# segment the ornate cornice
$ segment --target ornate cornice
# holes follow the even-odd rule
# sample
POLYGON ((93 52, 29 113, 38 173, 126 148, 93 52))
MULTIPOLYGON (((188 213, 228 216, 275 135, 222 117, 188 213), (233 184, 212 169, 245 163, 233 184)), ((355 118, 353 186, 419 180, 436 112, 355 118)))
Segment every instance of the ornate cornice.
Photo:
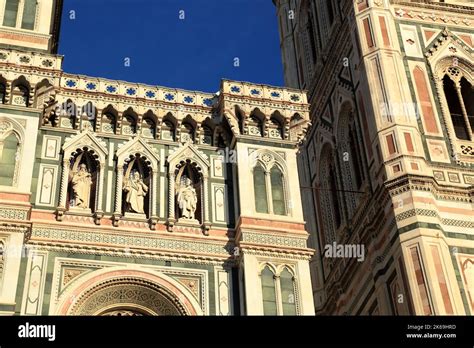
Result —
POLYGON ((465 188, 438 184, 432 177, 411 175, 411 173, 386 182, 384 186, 389 190, 392 197, 408 191, 430 191, 437 199, 441 199, 451 201, 471 203, 473 200, 474 190, 474 186, 465 187, 465 188))

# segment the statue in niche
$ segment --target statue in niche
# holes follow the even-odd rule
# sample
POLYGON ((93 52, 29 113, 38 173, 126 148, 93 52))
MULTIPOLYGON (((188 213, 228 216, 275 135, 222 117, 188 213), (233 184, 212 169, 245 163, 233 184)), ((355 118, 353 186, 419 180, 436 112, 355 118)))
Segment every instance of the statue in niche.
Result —
POLYGON ((89 207, 91 186, 92 184, 92 179, 91 175, 88 170, 86 164, 83 163, 78 166, 78 170, 73 170, 71 182, 72 183, 72 187, 74 203, 74 207, 86 209, 90 208, 89 207))
POLYGON ((194 220, 195 218, 195 214, 197 203, 197 195, 195 190, 190 179, 186 177, 183 181, 185 184, 181 184, 178 190, 177 200, 178 200, 179 207, 181 210, 181 217, 194 220))
POLYGON ((135 171, 130 178, 126 178, 124 182, 124 188, 123 188, 126 193, 126 200, 128 211, 141 214, 144 214, 144 199, 148 191, 148 187, 143 181, 139 172, 135 171))

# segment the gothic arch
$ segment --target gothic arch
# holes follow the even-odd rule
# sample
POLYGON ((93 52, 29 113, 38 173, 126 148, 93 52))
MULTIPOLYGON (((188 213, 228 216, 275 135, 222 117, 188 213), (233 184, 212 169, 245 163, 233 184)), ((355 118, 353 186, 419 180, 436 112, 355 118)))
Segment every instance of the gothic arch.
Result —
POLYGON ((199 178, 200 192, 201 223, 204 227, 206 232, 210 227, 209 206, 208 197, 209 195, 208 180, 210 165, 206 155, 198 150, 191 142, 188 142, 176 149, 167 159, 168 165, 169 194, 168 205, 168 224, 170 229, 172 228, 176 219, 175 207, 176 203, 176 191, 177 181, 183 168, 188 165, 192 166, 195 170, 199 178))
POLYGON ((198 124, 196 120, 190 115, 189 114, 184 118, 183 118, 180 124, 180 137, 179 141, 183 143, 190 141, 194 143, 198 142, 197 141, 196 136, 198 132, 198 124))
POLYGON ((54 311, 56 315, 103 315, 113 310, 131 310, 147 315, 203 315, 203 312, 194 296, 182 285, 170 277, 161 273, 117 266, 90 272, 72 282, 64 291, 59 298, 57 306, 54 311))
POLYGON ((110 104, 100 111, 100 127, 98 124, 98 127, 99 131, 105 133, 114 134, 117 132, 118 120, 118 116, 119 116, 118 112, 116 108, 110 104))
POLYGON ((257 107, 251 110, 249 116, 245 120, 247 130, 247 134, 254 136, 258 136, 265 137, 267 132, 266 121, 266 117, 264 113, 257 107))
POLYGON ((122 113, 122 116, 120 120, 119 120, 121 124, 120 130, 121 128, 121 134, 124 135, 129 135, 131 136, 137 134, 140 126, 139 124, 139 120, 138 113, 131 107, 130 106, 127 110, 122 113))
POLYGON ((17 158, 22 158, 23 149, 23 145, 25 141, 25 136, 24 129, 16 120, 9 118, 4 117, 0 117, 0 161, 2 157, 4 141, 12 135, 16 138, 17 142, 16 153, 14 163, 12 163, 13 169, 13 175, 11 183, 11 186, 18 186, 22 160, 17 160, 17 158))
POLYGON ((319 223, 323 240, 322 241, 322 245, 329 244, 336 240, 336 231, 342 222, 341 212, 339 207, 339 203, 336 178, 338 177, 336 168, 335 167, 335 159, 333 146, 326 142, 321 148, 319 166, 318 181, 319 190, 315 191, 318 197, 320 216, 322 221, 319 223))
POLYGON ((464 76, 474 86, 474 64, 465 59, 461 57, 457 57, 453 56, 454 57, 446 57, 436 61, 434 67, 433 71, 436 78, 440 78, 442 79, 445 74, 450 74, 449 69, 454 67, 458 69, 462 72, 462 76, 464 76), (457 60, 455 64, 453 58, 456 58, 457 60))
POLYGON ((270 262, 264 262, 260 264, 259 265, 258 272, 259 276, 263 270, 268 267, 273 274, 277 275, 277 266, 270 262))
POLYGON ((348 191, 358 191, 362 183, 361 164, 359 157, 359 149, 357 127, 354 117, 354 113, 355 107, 351 101, 346 101, 341 104, 339 114, 337 120, 336 136, 337 150, 337 157, 341 171, 342 184, 343 189, 347 191, 344 195, 346 198, 346 206, 348 210, 349 219, 352 217, 357 207, 358 198, 355 194, 348 191))
POLYGON ((157 218, 157 204, 154 203, 157 196, 159 163, 160 159, 159 156, 148 144, 141 136, 136 136, 120 146, 116 152, 117 166, 115 206, 115 210, 113 215, 114 225, 118 227, 118 221, 122 215, 122 211, 123 203, 122 199, 124 182, 124 176, 130 171, 128 166, 131 164, 131 160, 137 159, 147 167, 151 188, 148 186, 148 199, 149 209, 148 213, 152 230, 156 224, 157 218))
POLYGON ((31 105, 32 99, 30 94, 32 89, 29 81, 25 78, 26 77, 22 75, 17 78, 11 83, 10 99, 11 105, 16 105, 29 107, 31 105))
POLYGON ((162 119, 161 125, 160 128, 160 139, 163 140, 177 141, 179 134, 178 124, 178 121, 174 115, 170 112, 168 112, 162 119))
POLYGON ((215 142, 214 135, 216 127, 216 126, 215 122, 210 118, 212 117, 206 117, 201 124, 200 130, 199 133, 199 139, 195 139, 197 143, 207 145, 214 146, 215 142))
POLYGON ((77 161, 79 157, 86 153, 92 161, 94 161, 95 168, 98 172, 95 177, 94 206, 89 208, 95 212, 96 220, 98 224, 103 214, 102 201, 106 160, 108 153, 105 143, 97 138, 93 132, 86 131, 70 137, 66 139, 62 147, 63 155, 62 172, 59 203, 57 208, 58 216, 58 220, 61 220, 64 213, 67 209, 68 204, 67 199, 71 169, 71 165, 77 166, 77 161))
POLYGON ((253 152, 250 156, 250 168, 253 169, 258 163, 262 165, 265 170, 270 170, 273 166, 277 165, 286 177, 288 171, 286 165, 286 160, 279 154, 273 151, 266 149, 258 149, 253 152))
POLYGON ((286 127, 287 121, 285 117, 278 111, 274 111, 271 115, 267 125, 268 130, 268 134, 270 138, 283 139, 285 139, 287 135, 286 132, 286 127))
POLYGON ((158 118, 153 112, 152 110, 148 110, 143 116, 142 118, 141 131, 141 135, 146 138, 155 139, 157 134, 157 130, 158 118))
POLYGON ((442 122, 447 130, 452 153, 459 161, 458 154, 468 145, 464 144, 458 146, 458 142, 474 140, 474 131, 473 126, 467 116, 473 117, 474 115, 468 115, 468 111, 465 103, 470 101, 460 101, 464 97, 461 90, 464 82, 473 87, 474 85, 474 65, 468 60, 457 56, 455 57, 448 57, 442 58, 432 63, 436 89, 438 99, 440 103, 442 116, 440 121, 442 122), (454 100, 459 103, 459 109, 456 113, 453 109, 455 103, 452 102, 448 103, 448 99, 447 90, 449 85, 452 85, 454 100), (465 136, 460 136, 457 125, 463 124, 465 136), (455 90, 459 88, 459 93, 455 90), (464 108, 460 105, 464 105, 464 108))
POLYGON ((36 108, 38 108, 42 109, 47 105, 49 101, 48 98, 50 94, 50 93, 54 93, 54 87, 51 82, 47 79, 45 78, 35 85, 35 97, 34 104, 36 108))

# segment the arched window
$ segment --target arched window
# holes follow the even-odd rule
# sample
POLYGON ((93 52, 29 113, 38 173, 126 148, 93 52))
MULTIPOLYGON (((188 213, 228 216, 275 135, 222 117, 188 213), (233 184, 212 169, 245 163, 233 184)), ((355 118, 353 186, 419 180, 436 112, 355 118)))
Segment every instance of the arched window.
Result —
POLYGON ((53 94, 54 88, 48 80, 49 79, 43 79, 42 81, 36 84, 35 89, 34 104, 36 108, 40 108, 42 109, 47 106, 49 106, 50 98, 53 94))
POLYGON ((463 76, 460 81, 462 98, 466 111, 469 122, 469 126, 471 127, 471 131, 474 132, 474 86, 469 83, 463 76))
POLYGON ((18 11, 19 5, 19 0, 7 0, 6 3, 4 16, 3 23, 4 26, 13 27, 15 27, 17 22, 18 11))
POLYGON ((12 105, 24 106, 28 107, 29 105, 29 88, 24 85, 20 84, 17 85, 13 87, 12 96, 11 101, 12 99, 12 105))
POLYGON ((1 104, 5 104, 6 92, 6 85, 4 83, 0 83, 0 102, 1 104))
POLYGON ((61 104, 60 111, 60 123, 59 123, 61 127, 68 128, 76 129, 77 125, 77 116, 79 116, 78 108, 74 102, 70 99, 67 100, 61 104))
POLYGON ((237 106, 235 106, 235 114, 237 118, 239 127, 240 134, 244 134, 244 130, 243 132, 244 126, 244 119, 245 117, 241 109, 237 106))
POLYGON ((115 116, 111 113, 105 112, 102 116, 101 124, 102 132, 110 134, 114 134, 116 130, 116 120, 115 116))
POLYGON ((194 142, 194 127, 189 123, 185 122, 182 124, 181 135, 181 142, 185 142, 190 141, 194 142))
POLYGON ((281 295, 282 303, 283 315, 296 315, 296 304, 295 291, 293 276, 288 270, 289 269, 285 268, 280 274, 280 283, 281 295))
POLYGON ((166 140, 174 141, 175 139, 175 129, 173 124, 169 121, 164 121, 161 128, 161 139, 166 140))
POLYGON ((88 102, 82 107, 81 120, 81 128, 82 130, 86 130, 95 131, 96 117, 96 113, 94 105, 90 102, 88 102))
POLYGON ((286 180, 284 172, 280 166, 282 164, 276 161, 275 157, 270 153, 265 152, 257 154, 257 163, 253 170, 253 181, 255 205, 255 211, 258 213, 280 215, 288 215, 286 191, 286 180))
POLYGON ((281 123, 277 119, 273 118, 270 119, 269 130, 269 136, 270 138, 281 139, 283 138, 283 127, 281 123))
POLYGON ((14 182, 15 172, 17 165, 17 152, 19 148, 19 141, 15 133, 11 132, 7 137, 0 141, 0 152, 1 156, 0 175, 0 185, 5 186, 13 186, 14 182))
POLYGON ((463 140, 469 140, 467 128, 463 118, 461 106, 459 98, 456 89, 455 83, 448 75, 444 75, 443 82, 444 92, 451 117, 452 122, 455 133, 457 138, 463 140))
POLYGON ((142 135, 147 138, 155 138, 155 132, 156 126, 154 121, 149 117, 144 117, 142 123, 142 135))
POLYGON ((137 128, 136 117, 130 113, 131 114, 126 114, 123 116, 122 127, 122 134, 125 135, 131 135, 136 133, 137 128))
POLYGON ((454 132, 457 139, 464 140, 474 140, 474 90, 469 78, 465 71, 470 69, 470 67, 460 61, 458 66, 450 66, 439 71, 438 76, 443 76, 442 82, 442 86, 446 102, 450 115, 454 132))
POLYGON ((271 188, 273 208, 273 213, 279 215, 286 215, 286 208, 284 191, 284 187, 283 174, 277 166, 273 166, 270 172, 271 182, 271 188))
POLYGON ((278 315, 277 308, 277 304, 275 284, 275 277, 273 273, 267 265, 263 270, 261 274, 262 292, 263 303, 264 315, 278 315))
POLYGON ((225 148, 227 145, 226 136, 225 138, 223 132, 218 132, 220 133, 216 134, 215 144, 214 145, 221 148, 225 148))
POLYGON ((24 0, 24 4, 22 20, 21 28, 23 29, 32 30, 34 29, 36 13, 37 0, 24 0))
POLYGON ((262 123, 256 116, 252 115, 251 117, 250 115, 248 126, 248 134, 254 136, 263 136, 263 132, 262 123))
POLYGON ((201 143, 204 144, 213 146, 213 134, 211 128, 207 126, 203 126, 202 134, 201 139, 201 143))
POLYGON ((254 168, 253 173, 254 185, 255 201, 256 211, 259 213, 268 213, 267 190, 266 185, 265 172, 263 168, 259 165, 254 168))

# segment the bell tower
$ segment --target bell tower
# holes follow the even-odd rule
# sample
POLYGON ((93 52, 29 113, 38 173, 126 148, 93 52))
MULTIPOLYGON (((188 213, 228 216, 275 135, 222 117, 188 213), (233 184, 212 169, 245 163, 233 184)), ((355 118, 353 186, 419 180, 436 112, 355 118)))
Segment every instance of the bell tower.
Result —
POLYGON ((55 54, 57 51, 59 36, 59 32, 63 0, 0 0, 0 47, 32 51, 46 52, 55 54))

